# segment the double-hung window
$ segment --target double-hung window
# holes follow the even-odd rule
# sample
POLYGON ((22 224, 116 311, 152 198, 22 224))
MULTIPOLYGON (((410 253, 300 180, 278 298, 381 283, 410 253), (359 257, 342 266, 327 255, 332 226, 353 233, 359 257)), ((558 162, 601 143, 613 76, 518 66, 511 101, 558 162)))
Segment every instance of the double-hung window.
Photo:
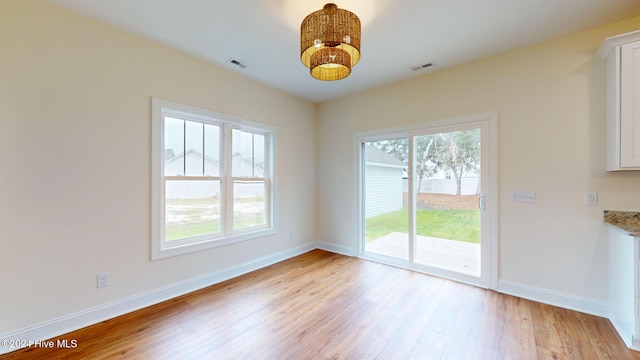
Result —
POLYGON ((272 145, 275 130, 268 126, 203 109, 153 98, 152 103, 152 193, 152 258, 157 259, 224 245, 273 234, 273 156, 272 145))

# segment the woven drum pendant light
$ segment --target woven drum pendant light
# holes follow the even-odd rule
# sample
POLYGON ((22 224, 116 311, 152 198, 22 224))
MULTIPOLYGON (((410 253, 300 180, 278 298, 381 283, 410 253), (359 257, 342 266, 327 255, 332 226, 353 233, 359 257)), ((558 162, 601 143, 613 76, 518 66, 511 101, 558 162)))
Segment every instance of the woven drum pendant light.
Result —
POLYGON ((312 76, 317 79, 326 81, 339 80, 346 77, 351 73, 351 69, 360 59, 361 26, 359 18, 353 12, 338 8, 334 3, 328 3, 323 8, 308 15, 301 24, 301 62, 309 68, 312 76))

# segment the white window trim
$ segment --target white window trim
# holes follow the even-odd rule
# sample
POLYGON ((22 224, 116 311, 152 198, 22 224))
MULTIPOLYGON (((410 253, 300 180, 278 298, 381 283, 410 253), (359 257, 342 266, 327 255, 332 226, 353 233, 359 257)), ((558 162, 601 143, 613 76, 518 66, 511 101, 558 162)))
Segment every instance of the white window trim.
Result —
MULTIPOLYGON (((252 239, 273 235, 277 233, 275 214, 274 169, 276 128, 271 126, 235 117, 230 115, 196 107, 156 98, 152 98, 152 163, 151 170, 152 190, 151 213, 152 217, 151 242, 151 259, 155 260, 199 251, 232 244, 252 239), (162 117, 168 113, 179 117, 212 124, 220 125, 223 131, 231 131, 232 128, 268 134, 266 148, 270 156, 265 156, 264 176, 267 182, 265 193, 267 224, 234 231, 232 233, 200 236, 187 239, 168 242, 164 241, 165 201, 164 158, 164 122, 162 117)), ((230 164, 226 162, 226 157, 221 156, 220 162, 226 170, 224 171, 228 176, 221 175, 212 179, 226 178, 231 181, 221 181, 221 186, 233 187, 233 178, 230 173, 230 164)), ((227 215, 221 220, 231 222, 232 218, 228 216, 232 211, 233 198, 225 196, 227 215)), ((221 155, 230 151, 230 142, 224 144, 228 149, 221 149, 221 155)))

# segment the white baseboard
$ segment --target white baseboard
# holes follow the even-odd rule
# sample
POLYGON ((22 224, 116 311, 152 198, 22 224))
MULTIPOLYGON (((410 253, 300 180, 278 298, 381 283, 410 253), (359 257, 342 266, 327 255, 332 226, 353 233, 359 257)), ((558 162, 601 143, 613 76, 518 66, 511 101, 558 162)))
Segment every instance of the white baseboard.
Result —
POLYGON ((129 297, 86 310, 71 314, 10 333, 0 335, 0 355, 19 349, 13 346, 5 347, 12 343, 5 340, 17 341, 31 341, 46 340, 134 311, 204 288, 302 254, 317 248, 315 243, 310 243, 242 264, 217 271, 129 297))
POLYGON ((498 287, 497 291, 502 293, 519 297, 539 302, 585 313, 606 318, 608 318, 609 311, 608 302, 597 300, 544 289, 513 282, 502 280, 498 282, 498 287))
POLYGON ((352 248, 325 242, 317 241, 315 244, 316 248, 319 249, 339 254, 347 256, 353 257, 357 256, 356 250, 352 248))
POLYGON ((628 324, 624 325, 620 323, 620 321, 612 317, 609 320, 613 326, 621 340, 622 340, 629 349, 634 350, 640 352, 640 340, 635 338, 634 334, 625 330, 628 328, 628 324))
POLYGON ((619 321, 612 317, 609 319, 611 323, 621 339, 627 346, 627 347, 632 348, 634 343, 633 334, 629 333, 625 330, 625 326, 622 325, 619 321))

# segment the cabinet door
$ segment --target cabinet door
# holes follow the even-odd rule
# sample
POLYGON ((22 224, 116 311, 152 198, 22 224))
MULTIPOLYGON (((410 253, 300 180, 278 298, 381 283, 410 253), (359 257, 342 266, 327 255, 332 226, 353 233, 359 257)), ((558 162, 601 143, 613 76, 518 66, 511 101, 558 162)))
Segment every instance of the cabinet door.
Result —
POLYGON ((640 41, 624 44, 621 48, 621 100, 620 147, 621 155, 620 164, 622 168, 629 167, 640 167, 640 41))
POLYGON ((636 329, 635 296, 635 282, 636 282, 634 269, 635 255, 635 249, 634 238, 619 231, 614 229, 609 229, 609 303, 610 311, 609 318, 615 328, 627 346, 632 346, 636 329))

